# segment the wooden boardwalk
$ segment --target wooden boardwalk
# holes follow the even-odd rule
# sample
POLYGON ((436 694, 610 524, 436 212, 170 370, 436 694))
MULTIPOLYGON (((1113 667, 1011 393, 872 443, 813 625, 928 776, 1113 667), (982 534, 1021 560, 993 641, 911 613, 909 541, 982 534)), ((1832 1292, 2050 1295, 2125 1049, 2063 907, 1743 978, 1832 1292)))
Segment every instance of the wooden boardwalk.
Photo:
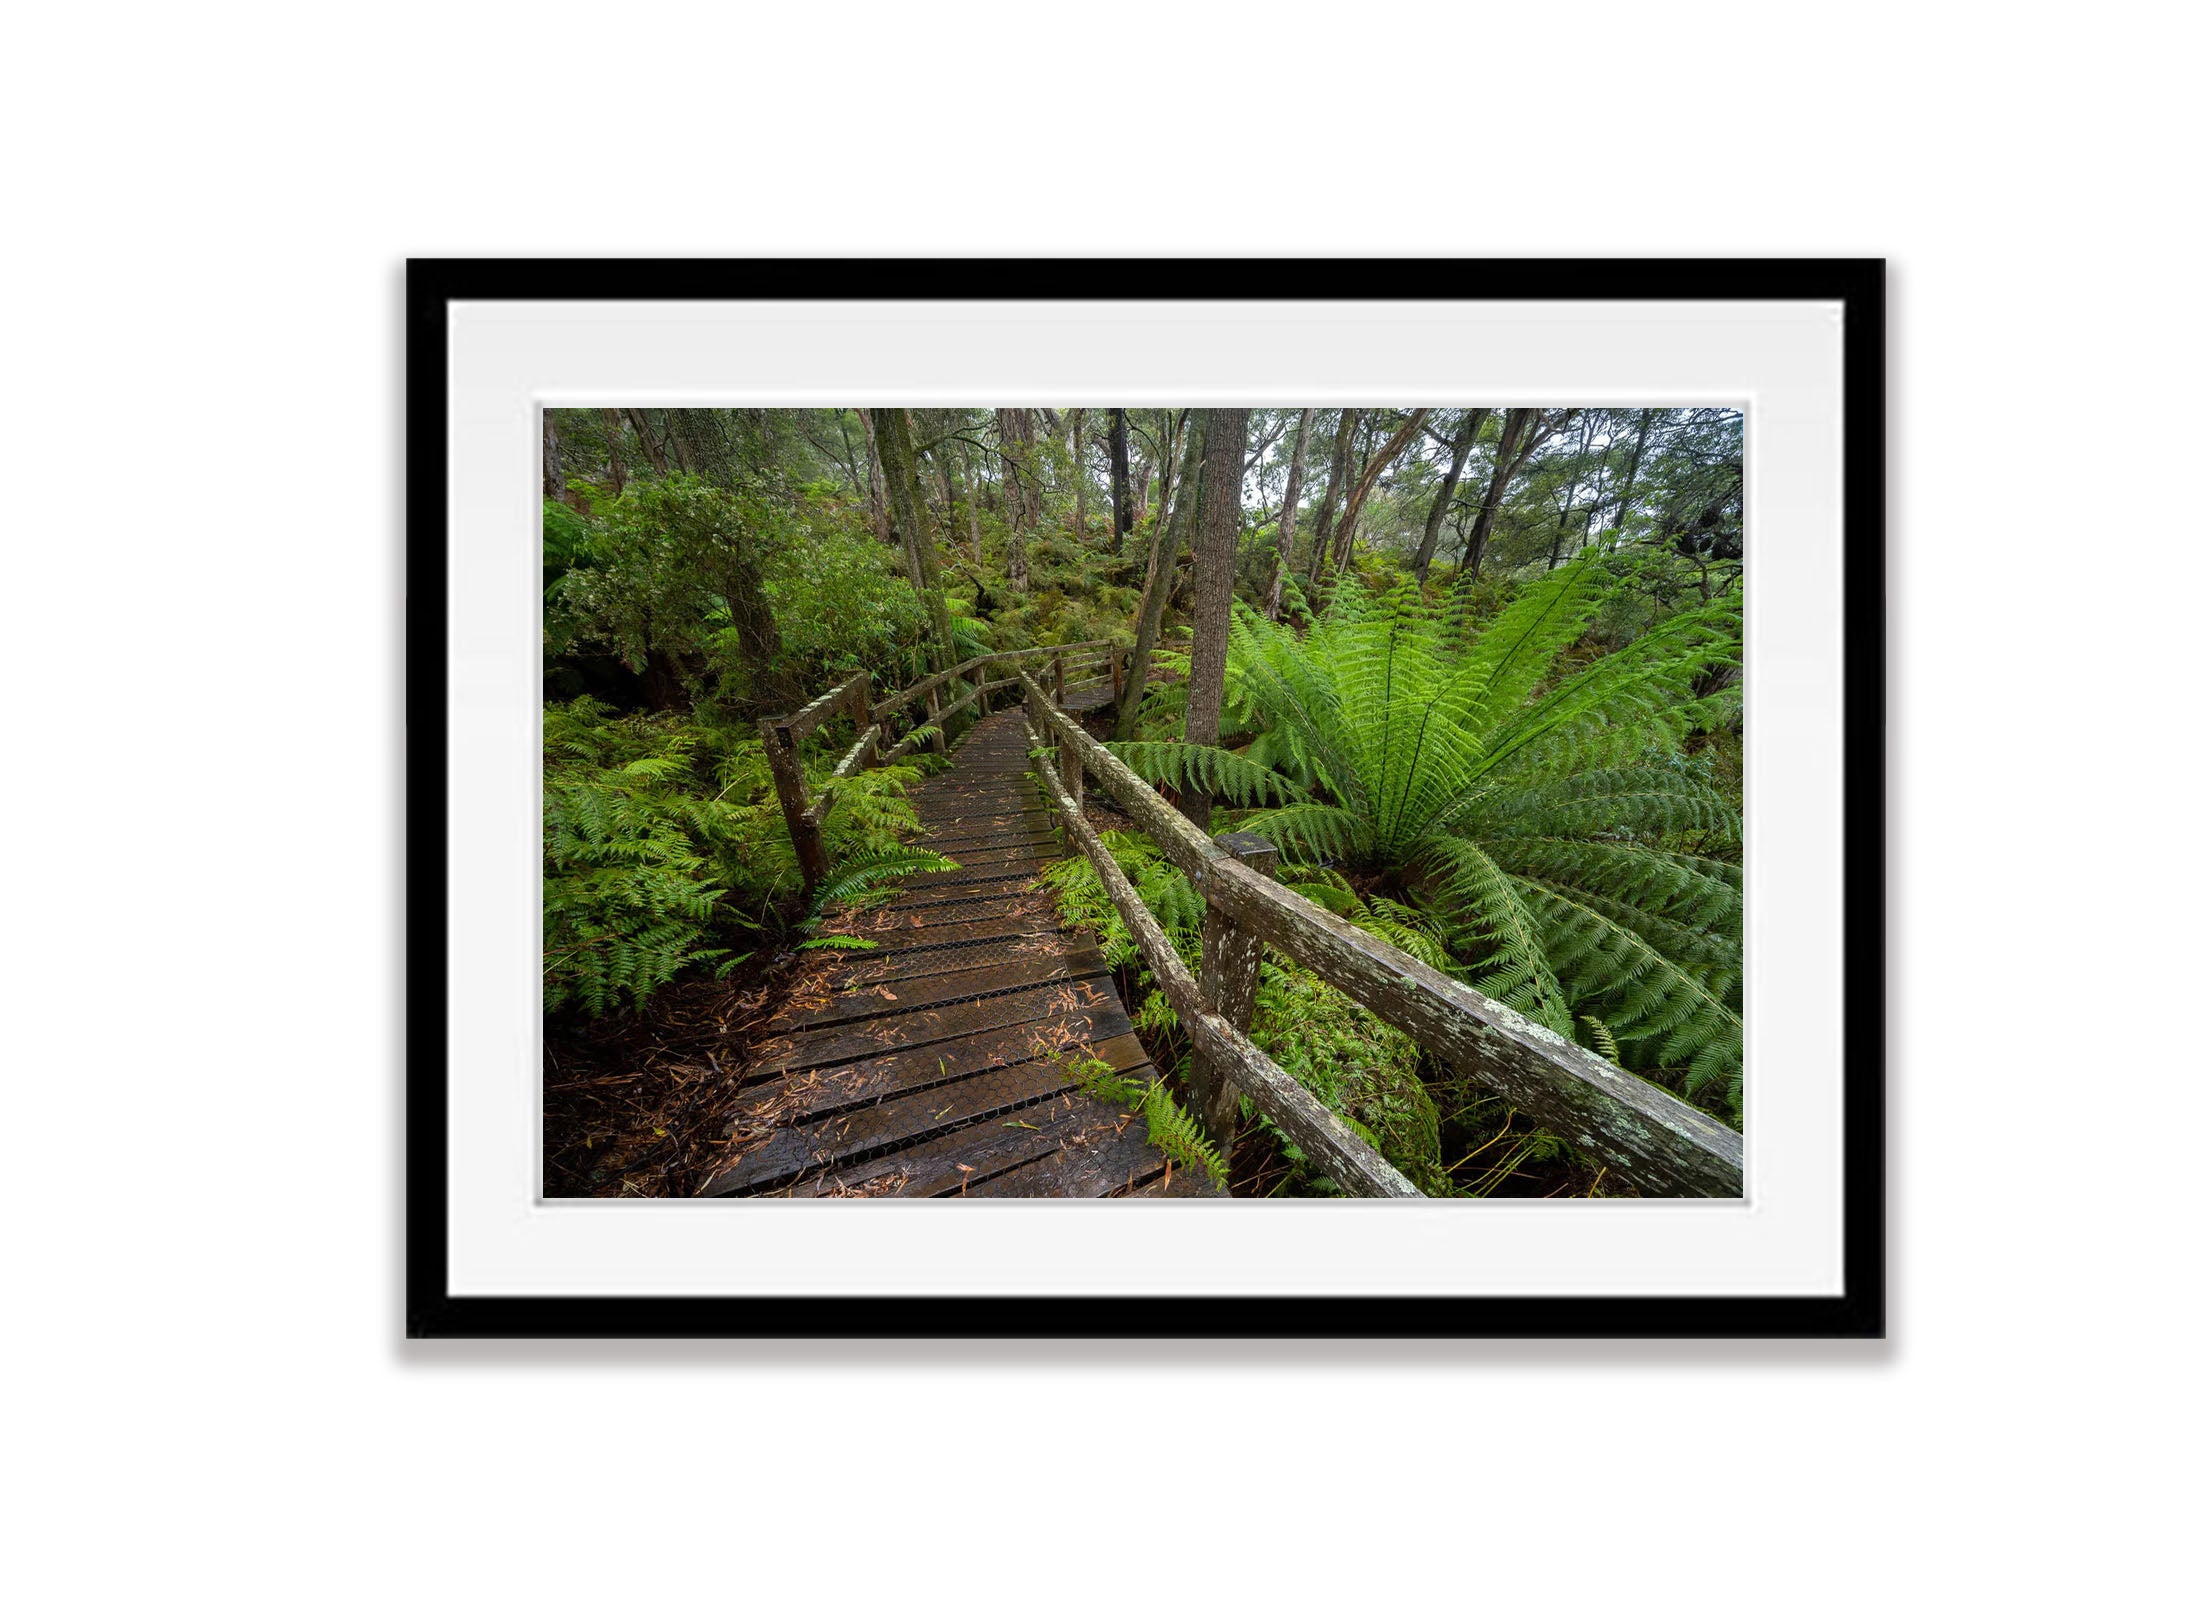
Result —
MULTIPOLYGON (((739 1097, 728 1160, 701 1192, 704 1196, 1185 1197, 1213 1191, 1148 1145, 1143 1119, 1070 1087, 1063 1058, 1096 1056, 1113 1070, 1144 1082, 1154 1074, 1094 944, 1063 929, 1037 874, 1063 853, 1030 772, 1022 710, 985 717, 956 748, 954 766, 910 791, 930 836, 920 841, 957 861, 956 870, 913 878, 886 907, 837 919, 829 928, 875 941, 876 950, 807 955, 787 1000, 771 1018, 739 1097)), ((1104 688, 1079 697, 1088 709, 1108 698, 1104 688)))

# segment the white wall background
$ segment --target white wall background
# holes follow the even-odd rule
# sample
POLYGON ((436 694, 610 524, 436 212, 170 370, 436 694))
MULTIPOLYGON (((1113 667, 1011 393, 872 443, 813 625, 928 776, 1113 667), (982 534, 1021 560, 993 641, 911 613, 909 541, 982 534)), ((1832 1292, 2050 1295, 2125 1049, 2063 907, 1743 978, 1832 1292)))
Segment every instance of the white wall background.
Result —
POLYGON ((444 4, 313 11, 271 6, 37 8, 10 23, 5 328, 7 775, 8 1399, 7 1565, 24 1592, 1113 1592, 1994 1592, 2165 1586, 2191 1490, 2186 1148, 2193 1109, 2189 645, 2193 573, 2190 18, 2165 7, 1274 7, 481 7, 444 4), (404 1348, 397 1337, 394 1154, 399 262, 407 253, 1111 253, 1874 254, 1893 257, 1896 707, 1895 1338, 1883 1347, 826 1347, 404 1348))

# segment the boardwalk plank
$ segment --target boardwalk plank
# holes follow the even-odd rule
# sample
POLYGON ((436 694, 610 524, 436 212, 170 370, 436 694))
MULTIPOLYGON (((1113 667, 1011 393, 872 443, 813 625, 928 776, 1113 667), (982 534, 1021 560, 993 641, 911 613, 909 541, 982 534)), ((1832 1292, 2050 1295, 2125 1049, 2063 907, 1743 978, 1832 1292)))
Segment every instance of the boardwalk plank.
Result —
POLYGON ((1046 1029, 1028 1025, 991 1038, 982 1050, 962 1041, 951 1053, 935 1060, 932 1051, 870 1059, 745 1088, 736 1100, 736 1122, 765 1116, 790 1126, 814 1121, 855 1108, 879 1104, 909 1093, 939 1089, 971 1077, 1056 1054, 1098 1058, 1121 1072, 1134 1069, 1147 1060, 1139 1039, 1126 1029, 1109 1037, 1089 1039, 1064 1052, 1046 1029))
POLYGON ((867 960, 886 960, 905 952, 975 943, 991 939, 1045 936, 1059 932, 1051 920, 1032 912, 1010 912, 1002 915, 996 906, 991 914, 973 918, 940 917, 888 927, 855 927, 854 935, 872 940, 875 950, 843 953, 843 964, 854 965, 867 960))
MULTIPOLYGON (((752 1068, 743 1081, 745 1086, 780 1081, 846 1062, 913 1060, 935 1075, 950 1076, 1012 1062, 1048 1048, 1072 1049, 1091 1041, 1131 1032, 1130 1020, 1119 1005, 1048 1013, 1039 1007, 1011 1004, 1007 998, 986 1004, 984 1026, 938 1038, 882 1042, 880 1033, 896 1031, 887 1024, 857 1025, 836 1030, 835 1035, 856 1041, 857 1054, 827 1052, 831 1060, 796 1062, 785 1053, 752 1068)), ((801 1043, 806 1036, 784 1036, 774 1043, 801 1043)))
POLYGON ((911 878, 886 906, 833 919, 830 930, 874 941, 867 951, 812 954, 753 1059, 725 1130, 731 1157, 701 1192, 710 1196, 1168 1197, 1201 1187, 1179 1172, 1161 1189, 1165 1160, 1146 1142, 1144 1121, 1070 1087, 1063 1057, 1091 1054, 1117 1072, 1150 1081, 1153 1071, 1090 935, 1065 931, 1037 876, 1065 852, 1029 770, 1020 710, 985 718, 955 752, 955 764, 909 792, 927 831, 920 842, 957 860, 954 870, 911 878))
POLYGON ((1075 951, 1031 956, 938 975, 910 975, 893 984, 880 977, 869 978, 852 991, 824 995, 800 1009, 785 1011, 766 1026, 771 1033, 802 1032, 863 1018, 892 1016, 977 1000, 985 996, 1106 974, 1107 965, 1094 946, 1075 951))
MULTIPOLYGON (((997 871, 987 869, 952 882, 941 881, 939 886, 907 891, 896 900, 895 906, 918 912, 931 908, 964 904, 977 900, 1011 898, 1025 894, 1035 887, 1046 862, 1010 864, 997 871)), ((940 879, 944 880, 950 875, 940 874, 940 879)))
POLYGON ((820 1121, 781 1128, 746 1150, 703 1191, 707 1195, 782 1184, 819 1168, 931 1138, 982 1119, 1008 1115, 1028 1105, 1059 1095, 1071 1084, 1059 1060, 1038 1059, 845 1112, 820 1121))
POLYGON ((767 1057, 759 1050, 765 1070, 793 1071, 933 1044, 1017 1023, 1072 1016, 1091 1005, 1115 1002, 1113 984, 1091 978, 1081 978, 984 999, 943 1005, 935 1009, 777 1037, 778 1050, 767 1057))
POLYGON ((963 1127, 948 1135, 772 1193, 803 1199, 843 1191, 887 1193, 903 1198, 955 1197, 989 1178, 1044 1158, 1062 1141, 1080 1136, 1091 1139, 1118 1127, 1115 1113, 1086 1096, 1072 1092, 963 1127))
POLYGON ((1014 962, 1051 950, 1066 954, 1094 948, 1092 937, 1026 927, 988 940, 901 950, 857 953, 834 970, 846 987, 882 982, 891 985, 904 978, 928 977, 955 972, 967 973, 1014 962))

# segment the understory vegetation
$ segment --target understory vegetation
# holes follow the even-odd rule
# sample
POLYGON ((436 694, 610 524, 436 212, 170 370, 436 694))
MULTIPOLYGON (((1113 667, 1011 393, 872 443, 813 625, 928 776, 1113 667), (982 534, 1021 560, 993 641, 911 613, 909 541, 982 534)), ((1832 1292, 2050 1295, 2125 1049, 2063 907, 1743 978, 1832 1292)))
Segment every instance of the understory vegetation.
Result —
MULTIPOLYGON (((806 887, 758 728, 862 670, 875 701, 955 660, 1036 645, 1105 639, 1123 650, 1131 693, 1112 750, 1213 832, 1255 833, 1277 846, 1279 880, 1318 905, 1738 1127, 1742 1121, 1742 424, 1723 410, 1033 410, 555 410, 546 414, 544 504, 544 996, 551 1052, 574 1084, 644 1083, 660 1055, 632 1044, 650 1018, 713 1014, 730 1059, 746 1047, 730 1022, 807 947, 857 944, 817 923, 953 861, 924 847, 909 790, 943 761, 932 753, 834 776, 855 724, 837 715, 794 752, 812 797, 828 795, 825 881, 806 887)), ((1624 1194, 1623 1183, 1273 949, 1263 956, 1249 1037, 1427 1194, 1624 1194)), ((1068 924, 1098 938, 1163 1078, 1147 1088, 1087 1083, 1094 1094, 1136 1093, 1159 1145, 1242 1194, 1322 1195, 1334 1189, 1252 1106, 1227 1161, 1183 1108, 1184 1034, 1088 864, 1073 851, 1043 874, 1068 924)), ((696 1160, 672 1087, 603 1090, 550 1134, 568 1192, 679 1193, 696 1160)), ((1190 967, 1199 966, 1204 901, 1154 846, 1091 792, 1087 816, 1190 967)))

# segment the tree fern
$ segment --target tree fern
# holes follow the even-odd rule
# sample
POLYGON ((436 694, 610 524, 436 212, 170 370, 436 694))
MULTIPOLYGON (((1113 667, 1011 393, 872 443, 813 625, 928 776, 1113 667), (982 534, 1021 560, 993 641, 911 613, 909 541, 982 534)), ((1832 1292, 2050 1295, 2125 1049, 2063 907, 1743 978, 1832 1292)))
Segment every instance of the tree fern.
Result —
POLYGON ((1595 558, 1563 566, 1477 626, 1482 599, 1460 593, 1433 612, 1411 584, 1376 593, 1347 577, 1327 614, 1301 633, 1237 608, 1228 667, 1229 716, 1253 737, 1228 755, 1153 742, 1115 747, 1150 781, 1198 785, 1252 811, 1231 824, 1273 839, 1293 869, 1332 868, 1380 898, 1442 916, 1447 943, 1486 993, 1568 1036, 1587 1007, 1637 1069, 1670 1072, 1687 1092, 1738 1108, 1740 1080, 1740 816, 1687 751, 1689 734, 1731 713, 1729 704, 1698 699, 1696 685, 1739 663, 1740 593, 1652 626, 1625 647, 1581 665, 1575 643, 1614 593, 1615 579, 1595 558))

